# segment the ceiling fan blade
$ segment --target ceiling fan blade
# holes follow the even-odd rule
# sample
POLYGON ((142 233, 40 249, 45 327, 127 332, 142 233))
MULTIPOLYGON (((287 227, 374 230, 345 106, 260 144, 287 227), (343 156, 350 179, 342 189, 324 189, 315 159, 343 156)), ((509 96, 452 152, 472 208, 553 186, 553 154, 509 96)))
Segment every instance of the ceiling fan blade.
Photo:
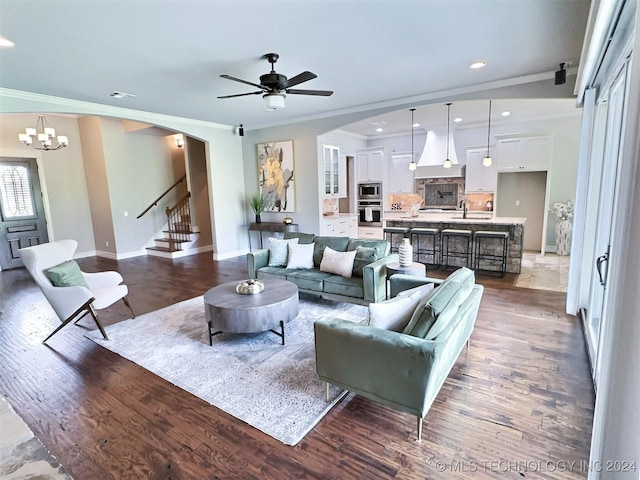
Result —
POLYGON ((267 88, 261 85, 241 79, 228 75, 224 74, 219 77, 226 79, 231 80, 260 88, 266 91, 268 89, 267 88))
POLYGON ((220 99, 231 98, 245 96, 251 95, 264 94, 264 91, 257 91, 255 92, 251 92, 247 93, 237 94, 223 96, 219 96, 216 98, 220 99))
POLYGON ((312 95, 319 96, 330 96, 334 93, 333 91, 321 90, 316 90, 296 89, 287 89, 286 92, 288 94, 312 95))
POLYGON ((280 86, 285 89, 299 84, 313 79, 317 78, 317 75, 309 71, 305 71, 289 79, 280 86))

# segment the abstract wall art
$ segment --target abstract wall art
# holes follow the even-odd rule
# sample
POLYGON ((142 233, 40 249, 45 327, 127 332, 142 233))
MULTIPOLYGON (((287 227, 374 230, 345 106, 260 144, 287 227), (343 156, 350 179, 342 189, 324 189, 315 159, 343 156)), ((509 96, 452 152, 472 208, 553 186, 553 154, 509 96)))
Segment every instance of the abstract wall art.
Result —
POLYGON ((259 188, 267 200, 266 211, 283 212, 295 212, 294 158, 293 153, 293 141, 276 141, 257 144, 257 149, 259 180, 259 188))

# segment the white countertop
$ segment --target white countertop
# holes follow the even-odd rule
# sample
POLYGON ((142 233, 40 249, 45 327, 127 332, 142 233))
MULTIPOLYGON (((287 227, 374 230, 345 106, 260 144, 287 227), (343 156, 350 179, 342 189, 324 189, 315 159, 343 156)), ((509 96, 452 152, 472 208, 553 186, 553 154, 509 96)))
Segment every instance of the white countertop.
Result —
POLYGON ((343 218, 348 218, 359 215, 356 213, 335 213, 331 215, 323 215, 323 219, 329 220, 343 218))
POLYGON ((384 212, 384 221, 393 220, 398 221, 417 222, 421 221, 428 222, 442 222, 468 224, 479 224, 514 225, 524 224, 526 221, 526 217, 498 217, 494 216, 494 212, 468 212, 466 220, 462 218, 462 212, 458 211, 446 212, 421 212, 416 216, 411 216, 411 212, 405 211, 399 211, 397 212, 384 212))

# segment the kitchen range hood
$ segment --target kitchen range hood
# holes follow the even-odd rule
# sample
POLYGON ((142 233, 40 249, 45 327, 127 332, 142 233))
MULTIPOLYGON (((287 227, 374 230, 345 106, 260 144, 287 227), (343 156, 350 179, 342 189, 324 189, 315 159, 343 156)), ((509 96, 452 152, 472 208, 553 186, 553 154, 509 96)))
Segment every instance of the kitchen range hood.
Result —
POLYGON ((446 128, 430 130, 427 133, 424 149, 419 159, 415 173, 415 178, 461 177, 464 177, 464 165, 459 165, 452 133, 449 136, 449 158, 453 165, 449 168, 443 168, 444 161, 447 156, 447 133, 446 128))

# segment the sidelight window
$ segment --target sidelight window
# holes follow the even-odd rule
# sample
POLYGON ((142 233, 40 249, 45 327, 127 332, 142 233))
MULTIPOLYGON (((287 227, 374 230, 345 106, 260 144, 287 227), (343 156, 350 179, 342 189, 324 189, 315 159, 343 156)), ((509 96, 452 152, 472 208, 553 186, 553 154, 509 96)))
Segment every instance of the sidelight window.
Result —
POLYGON ((35 216, 34 203, 30 181, 29 170, 25 165, 10 164, 0 164, 0 204, 2 208, 2 215, 5 220, 19 218, 35 216))

